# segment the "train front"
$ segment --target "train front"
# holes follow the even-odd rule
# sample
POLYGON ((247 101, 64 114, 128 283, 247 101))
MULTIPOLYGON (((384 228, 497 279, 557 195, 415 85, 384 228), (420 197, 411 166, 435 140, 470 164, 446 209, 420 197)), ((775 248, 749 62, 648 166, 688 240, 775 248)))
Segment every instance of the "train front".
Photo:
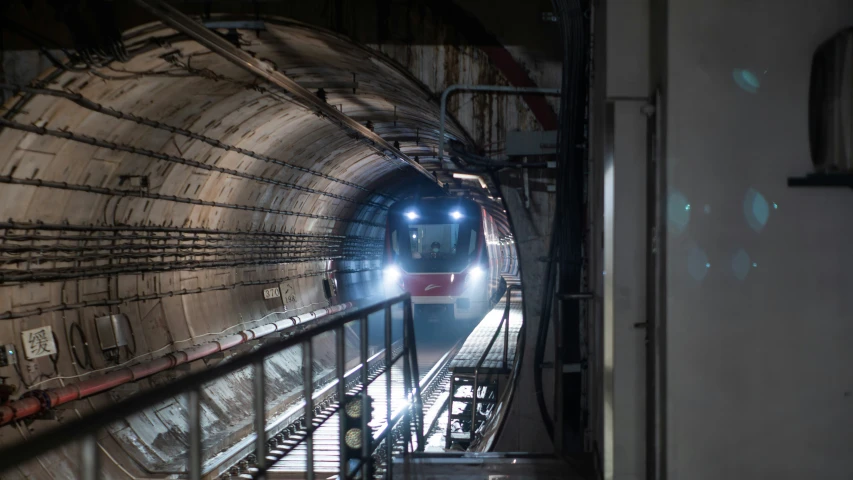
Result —
POLYGON ((415 319, 419 321, 472 320, 481 318, 488 307, 488 277, 489 261, 480 206, 471 200, 454 198, 422 198, 418 200, 404 200, 397 203, 389 210, 386 234, 386 253, 384 273, 385 294, 392 295, 407 291, 412 295, 415 319))

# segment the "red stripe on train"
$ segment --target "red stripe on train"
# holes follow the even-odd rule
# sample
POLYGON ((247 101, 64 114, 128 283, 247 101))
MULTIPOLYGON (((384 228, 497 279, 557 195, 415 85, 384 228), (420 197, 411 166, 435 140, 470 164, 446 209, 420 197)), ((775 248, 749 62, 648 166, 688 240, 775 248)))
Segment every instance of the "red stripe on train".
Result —
POLYGON ((459 296, 463 294, 465 279, 467 273, 458 273, 456 274, 403 274, 403 281, 404 289, 413 296, 459 296))

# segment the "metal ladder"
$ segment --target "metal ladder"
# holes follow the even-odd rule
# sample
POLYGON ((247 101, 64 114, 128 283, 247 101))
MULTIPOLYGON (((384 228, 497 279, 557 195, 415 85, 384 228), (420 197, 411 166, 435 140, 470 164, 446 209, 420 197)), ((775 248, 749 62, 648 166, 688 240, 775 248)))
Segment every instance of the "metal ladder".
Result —
POLYGON ((445 448, 450 448, 454 442, 458 443, 466 449, 474 440, 477 432, 481 426, 490 417, 480 412, 480 406, 486 404, 494 405, 497 401, 499 384, 497 378, 487 378, 485 382, 480 381, 484 374, 455 373, 451 374, 450 392, 448 402, 448 420, 446 429, 445 448), (452 427, 454 420, 459 420, 464 426, 464 422, 470 422, 468 441, 453 436, 452 427), (471 387, 471 396, 459 396, 459 390, 463 387, 471 387), (455 403, 464 405, 461 413, 453 413, 455 403))

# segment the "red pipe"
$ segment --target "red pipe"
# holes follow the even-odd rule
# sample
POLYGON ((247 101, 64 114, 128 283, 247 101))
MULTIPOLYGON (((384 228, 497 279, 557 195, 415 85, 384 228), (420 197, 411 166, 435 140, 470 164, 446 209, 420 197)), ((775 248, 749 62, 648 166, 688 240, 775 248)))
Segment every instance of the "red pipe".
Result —
POLYGON ((44 410, 103 392, 123 384, 139 380, 182 364, 194 361, 216 353, 224 351, 251 340, 265 336, 277 331, 282 331, 303 323, 345 310, 352 307, 352 301, 343 304, 332 306, 264 325, 184 350, 171 353, 157 359, 122 368, 99 377, 62 387, 44 390, 33 390, 27 393, 33 396, 23 397, 5 406, 0 407, 0 426, 34 415, 44 410))

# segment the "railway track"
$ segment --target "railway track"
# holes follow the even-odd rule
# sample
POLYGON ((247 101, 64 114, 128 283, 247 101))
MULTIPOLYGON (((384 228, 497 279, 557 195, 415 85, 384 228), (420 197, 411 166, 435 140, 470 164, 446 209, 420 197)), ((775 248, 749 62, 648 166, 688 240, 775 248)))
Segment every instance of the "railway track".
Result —
MULTIPOLYGON (((266 478, 304 478, 307 463, 305 439, 304 402, 299 402, 277 418, 267 429, 269 451, 266 461, 273 466, 266 472, 266 478)), ((315 478, 322 479, 337 475, 340 461, 339 422, 337 395, 337 380, 332 380, 315 391, 314 404, 313 462, 315 478)), ((419 362, 420 380, 424 417, 424 436, 427 437, 447 400, 449 388, 449 361, 458 348, 458 343, 436 362, 427 364, 419 362)), ((217 472, 222 479, 257 479, 257 460, 251 452, 256 438, 252 435, 213 460, 220 466, 209 470, 208 478, 216 478, 217 472)), ((373 398, 374 418, 369 424, 373 432, 373 439, 379 438, 387 428, 386 421, 386 390, 388 377, 384 349, 368 358, 368 371, 369 383, 367 393, 373 398)), ((406 406, 403 369, 398 363, 391 367, 391 406, 392 418, 406 406)), ((384 477, 387 460, 384 439, 374 450, 377 477, 384 477)), ((400 422, 390 436, 393 454, 402 453, 406 436, 402 430, 400 422)), ((351 393, 360 391, 360 365, 346 372, 347 391, 351 393)), ((392 358, 396 358, 401 346, 397 343, 392 348, 392 358)), ((412 434, 410 438, 416 443, 416 435, 412 434)))

